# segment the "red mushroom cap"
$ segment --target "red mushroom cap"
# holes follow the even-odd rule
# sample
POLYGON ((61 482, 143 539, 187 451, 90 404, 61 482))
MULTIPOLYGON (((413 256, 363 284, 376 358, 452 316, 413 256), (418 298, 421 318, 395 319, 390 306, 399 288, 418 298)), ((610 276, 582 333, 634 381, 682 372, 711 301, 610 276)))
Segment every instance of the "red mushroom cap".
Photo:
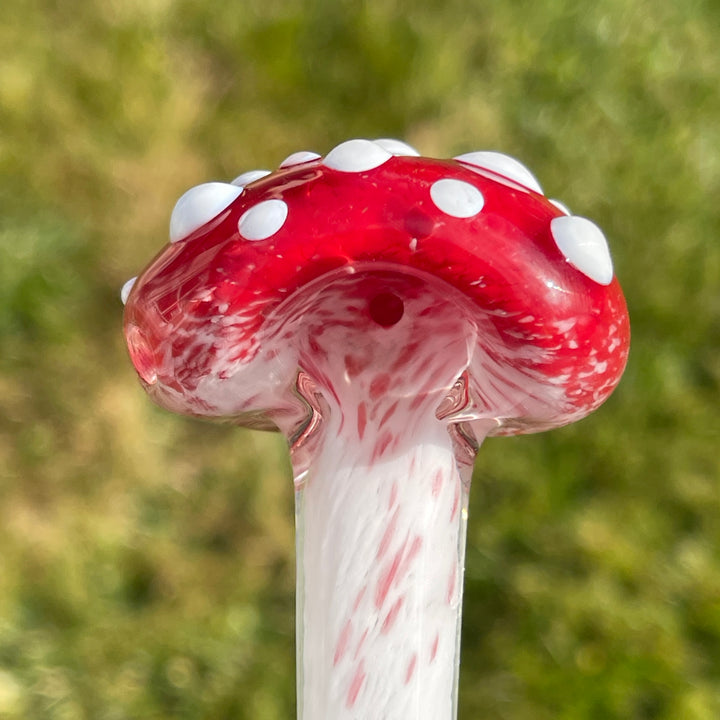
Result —
MULTIPOLYGON (((563 206, 544 197, 534 176, 515 160, 497 153, 470 153, 451 160, 428 159, 398 140, 350 140, 322 158, 313 153, 294 153, 274 172, 245 173, 232 184, 210 183, 192 189, 178 202, 171 221, 171 242, 125 292, 125 331, 132 361, 149 393, 161 406, 196 416, 234 417, 241 424, 271 427, 279 415, 297 412, 297 399, 293 393, 299 371, 308 369, 308 356, 328 321, 347 326, 347 334, 371 326, 389 334, 402 326, 416 284, 432 287, 434 309, 449 303, 451 319, 462 318, 472 342, 453 372, 467 386, 462 419, 493 421, 492 435, 530 432, 570 423, 597 408, 617 385, 626 362, 630 335, 627 311, 603 234, 590 220, 570 215, 563 206), (344 287, 364 281, 370 289, 354 296, 346 321, 327 314, 327 305, 344 287), (325 286, 333 288, 322 311, 314 300, 305 304, 297 298, 318 297, 325 286), (314 322, 303 322, 303 313, 315 314, 314 322)), ((415 350, 425 338, 410 343, 415 350)))

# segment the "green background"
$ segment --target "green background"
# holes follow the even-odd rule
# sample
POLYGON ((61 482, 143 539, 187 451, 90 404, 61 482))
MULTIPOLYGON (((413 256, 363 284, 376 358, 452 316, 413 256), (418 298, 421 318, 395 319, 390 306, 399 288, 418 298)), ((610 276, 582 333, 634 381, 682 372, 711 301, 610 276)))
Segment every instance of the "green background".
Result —
POLYGON ((498 149, 522 159, 549 193, 605 230, 630 307, 634 338, 628 370, 616 393, 596 414, 575 426, 538 436, 488 440, 479 454, 471 497, 461 684, 460 720, 716 720, 720 713, 720 7, 716 0, 623 0, 372 1, 4 0, 0 28, 0 717, 9 720, 289 719, 294 716, 294 578, 292 490, 283 438, 177 418, 151 406, 138 384, 124 349, 118 289, 166 243, 168 217, 177 197, 191 185, 277 164, 296 149, 326 151, 349 137, 398 136, 439 158, 478 149, 498 149))

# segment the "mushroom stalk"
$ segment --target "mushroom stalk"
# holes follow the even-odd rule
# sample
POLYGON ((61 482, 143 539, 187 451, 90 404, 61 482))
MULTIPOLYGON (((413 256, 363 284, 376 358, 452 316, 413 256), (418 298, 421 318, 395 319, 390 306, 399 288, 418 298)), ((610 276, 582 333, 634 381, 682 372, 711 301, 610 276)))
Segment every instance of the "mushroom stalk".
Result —
POLYGON ((385 718, 389 720, 456 719, 463 567, 468 493, 472 456, 460 449, 457 458, 447 426, 421 407, 417 422, 399 409, 395 414, 395 421, 381 426, 366 426, 360 443, 354 425, 330 414, 307 470, 303 462, 296 476, 297 544, 298 719, 385 718))
POLYGON ((388 269, 330 275, 292 300, 283 310, 276 334, 300 337, 296 395, 303 400, 307 418, 290 437, 296 491, 298 614, 298 716, 304 720, 366 718, 451 720, 456 717, 460 619, 468 489, 476 445, 458 431, 457 418, 467 403, 464 372, 467 362, 468 338, 475 339, 475 326, 468 322, 445 288, 418 277, 388 269))
POLYGON ((231 183, 207 182, 186 192, 175 205, 170 222, 170 244, 137 279, 124 285, 125 333, 131 358, 146 390, 164 408, 195 416, 230 419, 243 426, 281 430, 290 441, 296 490, 298 586, 298 715, 303 720, 449 720, 456 718, 460 620, 468 488, 477 444, 485 437, 543 431, 579 420, 600 406, 619 382, 629 353, 628 313, 604 236, 597 225, 544 196, 536 178, 515 159, 495 152, 470 152, 448 161, 426 158, 400 140, 353 140, 340 144, 323 158, 312 152, 293 153, 277 170, 244 172, 231 183))

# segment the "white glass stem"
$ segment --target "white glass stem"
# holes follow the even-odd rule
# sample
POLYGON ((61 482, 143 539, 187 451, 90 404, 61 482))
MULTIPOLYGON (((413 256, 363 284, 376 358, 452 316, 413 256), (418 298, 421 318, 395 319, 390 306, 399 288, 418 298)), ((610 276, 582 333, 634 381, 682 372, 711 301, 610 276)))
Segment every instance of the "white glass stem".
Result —
POLYGON ((390 433, 366 431, 359 446, 356 433, 343 434, 343 420, 328 421, 306 471, 296 481, 297 547, 298 719, 312 720, 454 720, 457 713, 457 691, 467 499, 471 466, 457 462, 448 428, 431 414, 426 423, 418 425, 399 416, 390 433))

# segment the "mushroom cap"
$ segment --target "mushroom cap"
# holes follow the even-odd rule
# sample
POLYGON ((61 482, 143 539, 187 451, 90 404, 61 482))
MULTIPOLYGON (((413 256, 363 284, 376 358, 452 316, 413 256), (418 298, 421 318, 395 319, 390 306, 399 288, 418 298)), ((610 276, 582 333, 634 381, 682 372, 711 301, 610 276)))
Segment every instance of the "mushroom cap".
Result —
POLYGON ((471 153, 449 160, 425 158, 400 141, 354 140, 341 144, 323 158, 313 153, 294 153, 275 173, 252 175, 248 184, 207 183, 185 193, 172 215, 172 241, 126 291, 125 332, 131 358, 144 385, 155 401, 171 410, 197 416, 231 418, 243 425, 274 427, 280 416, 302 413, 293 390, 304 365, 295 336, 309 332, 298 317, 298 297, 329 284, 337 289, 350 277, 374 276, 375 322, 393 332, 403 308, 392 310, 402 293, 402 283, 384 295, 376 278, 408 278, 425 283, 438 298, 449 298, 470 329, 474 345, 457 369, 467 389, 461 419, 494 421, 490 434, 532 432, 566 424, 589 414, 612 393, 625 367, 630 342, 627 310, 602 232, 590 220, 570 215, 565 207, 543 196, 535 178, 514 159, 495 153, 471 153), (288 332, 286 308, 294 315, 288 332))

